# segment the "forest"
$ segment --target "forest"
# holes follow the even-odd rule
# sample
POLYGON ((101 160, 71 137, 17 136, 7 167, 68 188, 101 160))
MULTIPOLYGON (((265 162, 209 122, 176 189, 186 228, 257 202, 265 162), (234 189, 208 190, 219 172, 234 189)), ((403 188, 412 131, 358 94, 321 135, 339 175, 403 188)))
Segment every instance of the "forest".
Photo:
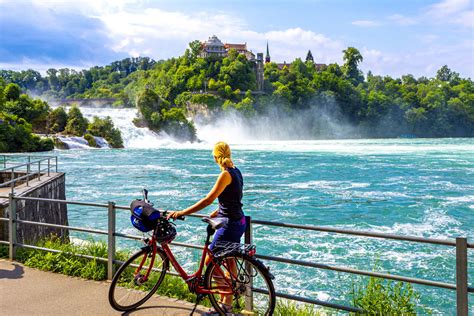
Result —
MULTIPOLYGON (((361 53, 352 46, 342 51, 343 65, 333 64, 316 67, 310 51, 305 58, 298 58, 282 68, 273 62, 264 64, 264 83, 262 91, 257 91, 256 62, 248 60, 243 55, 231 50, 226 57, 199 57, 201 46, 199 41, 193 41, 182 56, 165 60, 155 61, 149 58, 128 58, 103 67, 96 66, 87 70, 77 71, 70 69, 49 69, 44 77, 35 70, 17 71, 1 70, 0 75, 6 83, 17 83, 25 93, 38 95, 46 99, 91 98, 114 98, 116 106, 137 107, 142 115, 135 123, 158 131, 162 130, 180 139, 195 140, 195 129, 189 114, 189 104, 202 104, 215 113, 236 112, 248 118, 264 115, 274 108, 293 116, 309 108, 320 108, 337 118, 354 126, 357 133, 346 137, 474 137, 474 84, 470 78, 463 78, 447 66, 441 67, 433 78, 421 77, 417 78, 409 74, 396 78, 364 73, 358 68, 363 61, 361 53)), ((317 129, 313 138, 318 138, 317 129)))
POLYGON ((6 84, 4 80, 0 77, 0 152, 25 152, 48 151, 53 150, 55 146, 61 147, 57 138, 50 137, 50 135, 63 135, 84 137, 91 147, 97 147, 94 136, 103 137, 111 147, 118 148, 123 147, 123 142, 120 131, 116 128, 109 117, 105 118, 93 117, 92 123, 88 121, 77 106, 72 106, 67 113, 64 107, 51 108, 48 103, 42 100, 33 98, 22 92, 20 86, 14 83, 6 84))

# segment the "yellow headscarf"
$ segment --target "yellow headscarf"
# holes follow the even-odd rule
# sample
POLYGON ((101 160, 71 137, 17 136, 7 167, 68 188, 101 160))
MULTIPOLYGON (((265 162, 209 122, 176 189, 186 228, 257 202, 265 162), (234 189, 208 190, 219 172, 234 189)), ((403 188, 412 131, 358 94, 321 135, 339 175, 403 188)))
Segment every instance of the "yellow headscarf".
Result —
POLYGON ((224 142, 217 142, 214 147, 213 154, 217 162, 222 170, 225 170, 226 168, 230 168, 234 167, 234 163, 231 159, 231 152, 230 148, 228 144, 224 142))

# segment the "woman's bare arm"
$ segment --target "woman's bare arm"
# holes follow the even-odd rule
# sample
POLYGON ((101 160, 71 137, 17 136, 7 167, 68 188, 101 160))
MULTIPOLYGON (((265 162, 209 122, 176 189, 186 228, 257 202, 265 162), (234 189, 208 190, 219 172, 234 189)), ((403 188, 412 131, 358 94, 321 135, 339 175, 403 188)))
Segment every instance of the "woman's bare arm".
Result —
POLYGON ((223 171, 219 176, 214 185, 205 198, 202 199, 193 205, 181 211, 171 212, 169 213, 168 218, 176 218, 180 216, 188 215, 196 212, 212 204, 215 199, 220 195, 227 185, 229 185, 232 181, 232 177, 228 171, 223 171))

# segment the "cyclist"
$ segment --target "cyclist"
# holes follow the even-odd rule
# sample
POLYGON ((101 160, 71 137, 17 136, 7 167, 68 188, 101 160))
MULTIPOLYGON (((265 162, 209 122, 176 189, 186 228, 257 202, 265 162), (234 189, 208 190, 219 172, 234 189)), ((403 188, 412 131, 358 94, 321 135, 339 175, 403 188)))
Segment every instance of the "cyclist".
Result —
MULTIPOLYGON (((193 205, 181 211, 171 211, 167 217, 175 219, 178 217, 192 214, 212 204, 217 197, 219 202, 219 207, 209 215, 212 217, 224 217, 228 218, 228 223, 223 227, 217 230, 210 246, 211 251, 218 241, 224 241, 240 243, 240 240, 245 231, 246 223, 244 214, 242 210, 242 201, 243 178, 241 172, 234 164, 231 158, 231 151, 229 145, 224 142, 219 142, 215 144, 213 152, 214 159, 221 169, 221 172, 214 185, 205 198, 202 199, 193 205)), ((232 295, 225 295, 222 299, 222 306, 225 311, 231 312, 232 295)))

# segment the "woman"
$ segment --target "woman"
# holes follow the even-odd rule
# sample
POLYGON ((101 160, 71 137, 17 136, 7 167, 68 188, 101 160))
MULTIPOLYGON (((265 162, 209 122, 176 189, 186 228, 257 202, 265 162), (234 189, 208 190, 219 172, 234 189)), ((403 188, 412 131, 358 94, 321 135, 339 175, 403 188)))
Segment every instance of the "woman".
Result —
MULTIPOLYGON (((213 154, 215 162, 220 166, 221 172, 213 187, 206 197, 186 209, 169 213, 168 218, 176 219, 177 217, 192 214, 212 204, 217 197, 219 202, 219 207, 209 215, 212 217, 225 217, 229 219, 228 223, 224 227, 217 230, 210 246, 211 251, 218 241, 240 242, 241 237, 245 231, 246 224, 241 202, 242 198, 243 180, 241 172, 234 164, 231 158, 231 151, 229 145, 224 142, 218 142, 214 147, 213 154)), ((232 295, 228 295, 222 298, 223 310, 231 312, 232 295)))

